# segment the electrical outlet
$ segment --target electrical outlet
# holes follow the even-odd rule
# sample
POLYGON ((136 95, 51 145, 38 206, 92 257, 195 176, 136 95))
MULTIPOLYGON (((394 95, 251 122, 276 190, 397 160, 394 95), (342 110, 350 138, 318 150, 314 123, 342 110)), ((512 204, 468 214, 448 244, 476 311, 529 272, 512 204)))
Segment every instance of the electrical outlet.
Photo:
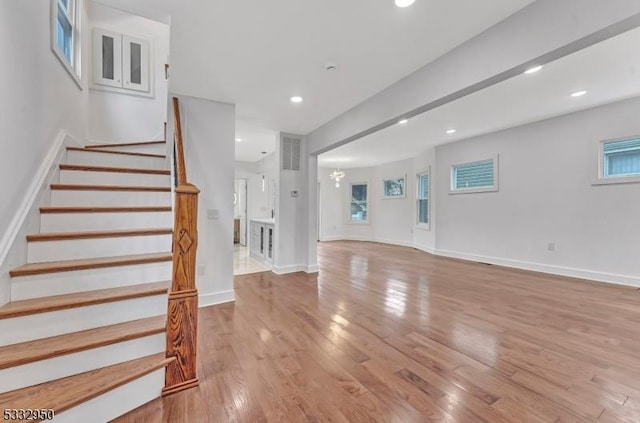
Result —
POLYGON ((219 217, 219 210, 217 209, 208 209, 207 212, 207 218, 210 220, 217 220, 219 217))
POLYGON ((554 242, 550 242, 552 243, 548 243, 547 248, 548 251, 555 251, 556 246, 554 242))

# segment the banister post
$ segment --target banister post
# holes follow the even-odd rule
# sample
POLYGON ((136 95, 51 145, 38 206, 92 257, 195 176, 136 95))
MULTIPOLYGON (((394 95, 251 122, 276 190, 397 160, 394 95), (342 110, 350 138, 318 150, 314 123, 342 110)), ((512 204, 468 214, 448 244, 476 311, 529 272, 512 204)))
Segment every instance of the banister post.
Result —
POLYGON ((177 359, 167 366, 165 377, 165 386, 162 392, 163 396, 184 390, 199 385, 196 373, 198 306, 198 293, 195 282, 196 270, 196 255, 198 239, 197 226, 197 213, 199 189, 193 185, 186 183, 178 186, 175 191, 174 227, 173 242, 173 272, 172 285, 169 296, 166 333, 167 337, 166 354, 168 358, 173 357, 177 359))

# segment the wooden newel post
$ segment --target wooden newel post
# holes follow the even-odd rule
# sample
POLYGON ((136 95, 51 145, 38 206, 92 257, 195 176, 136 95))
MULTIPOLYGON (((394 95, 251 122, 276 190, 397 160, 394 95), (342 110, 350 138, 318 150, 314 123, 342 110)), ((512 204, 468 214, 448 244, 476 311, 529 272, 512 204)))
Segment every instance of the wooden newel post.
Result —
POLYGON ((198 301, 198 293, 195 282, 196 270, 196 255, 198 238, 197 227, 198 187, 184 182, 175 189, 175 196, 173 250, 173 276, 172 285, 169 295, 167 321, 167 357, 174 357, 178 358, 167 366, 163 396, 199 385, 196 370, 198 301))

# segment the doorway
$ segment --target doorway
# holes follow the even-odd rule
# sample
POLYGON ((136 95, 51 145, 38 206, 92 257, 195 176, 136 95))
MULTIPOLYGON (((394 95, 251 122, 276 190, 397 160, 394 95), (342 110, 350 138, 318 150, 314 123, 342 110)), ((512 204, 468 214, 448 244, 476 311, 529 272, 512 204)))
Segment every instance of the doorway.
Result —
POLYGON ((234 245, 236 244, 245 247, 247 246, 247 179, 235 179, 234 200, 234 245))

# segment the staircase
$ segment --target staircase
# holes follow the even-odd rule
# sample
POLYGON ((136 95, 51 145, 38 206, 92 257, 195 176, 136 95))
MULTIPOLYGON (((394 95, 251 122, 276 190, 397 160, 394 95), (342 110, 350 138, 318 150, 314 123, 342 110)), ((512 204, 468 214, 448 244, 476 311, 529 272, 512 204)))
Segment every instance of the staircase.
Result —
POLYGON ((173 221, 171 202, 171 179, 163 141, 67 148, 65 163, 60 165, 59 182, 51 185, 50 207, 40 208, 40 233, 27 236, 27 264, 11 270, 11 302, 0 308, 0 412, 6 409, 54 409, 56 422, 106 422, 161 395, 165 382, 165 367, 173 363, 176 357, 167 358, 166 326, 169 289, 172 277, 172 243, 173 221))

